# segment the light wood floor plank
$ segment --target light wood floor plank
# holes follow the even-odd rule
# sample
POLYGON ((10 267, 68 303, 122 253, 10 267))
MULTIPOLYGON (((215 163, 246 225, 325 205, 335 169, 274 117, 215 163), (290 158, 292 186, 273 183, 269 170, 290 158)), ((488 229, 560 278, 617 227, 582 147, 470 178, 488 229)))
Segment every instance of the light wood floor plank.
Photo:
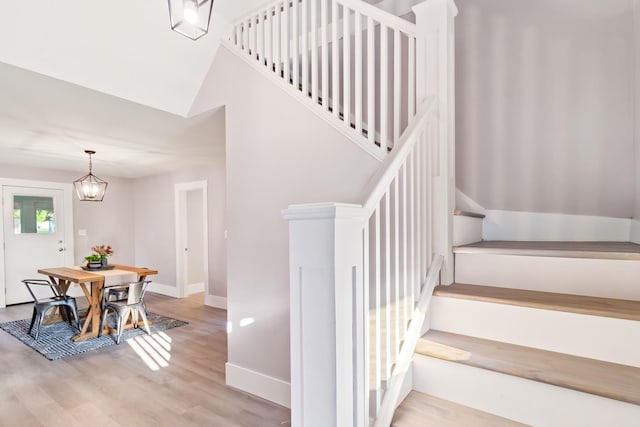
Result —
POLYGON ((432 357, 441 357, 444 346, 451 348, 451 356, 445 359, 468 365, 515 376, 635 404, 640 406, 640 368, 623 365, 532 348, 433 330, 430 330, 420 339, 415 352, 432 357))
MULTIPOLYGON (((0 367, 0 426, 15 426, 88 425, 88 419, 95 425, 112 427, 137 425, 142 426, 172 426, 287 427, 290 423, 290 410, 227 387, 224 383, 225 363, 227 359, 226 311, 204 306, 202 294, 180 300, 149 293, 145 299, 150 311, 188 321, 189 325, 165 331, 172 339, 168 365, 155 371, 149 368, 127 343, 56 361, 49 361, 5 332, 0 330, 0 348, 2 352, 0 367), (51 420, 47 414, 53 414, 58 421, 51 420)), ((0 322, 31 317, 32 304, 26 304, 0 309, 0 322)))
POLYGON ((509 288, 455 283, 448 286, 437 286, 434 291, 434 296, 456 298, 528 307, 542 309, 577 313, 596 316, 601 316, 640 321, 640 301, 636 301, 576 295, 545 292, 509 288))
POLYGON ((409 395, 401 404, 395 414, 392 423, 392 427, 498 427, 509 427, 526 426, 523 424, 468 407, 449 401, 415 391, 412 391, 409 395))

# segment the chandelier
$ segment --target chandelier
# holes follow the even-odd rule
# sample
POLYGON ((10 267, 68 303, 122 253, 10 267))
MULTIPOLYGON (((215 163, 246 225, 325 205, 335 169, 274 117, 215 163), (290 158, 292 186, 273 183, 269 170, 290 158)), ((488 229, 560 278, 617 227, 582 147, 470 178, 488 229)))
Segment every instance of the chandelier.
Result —
POLYGON ((92 174, 92 155, 96 154, 92 149, 83 151, 89 155, 89 173, 78 179, 73 182, 78 198, 82 201, 95 201, 99 202, 103 200, 108 183, 92 174))
POLYGON ((208 31, 212 8, 213 0, 168 0, 169 11, 170 15, 171 29, 191 39, 196 40, 206 34, 208 31))

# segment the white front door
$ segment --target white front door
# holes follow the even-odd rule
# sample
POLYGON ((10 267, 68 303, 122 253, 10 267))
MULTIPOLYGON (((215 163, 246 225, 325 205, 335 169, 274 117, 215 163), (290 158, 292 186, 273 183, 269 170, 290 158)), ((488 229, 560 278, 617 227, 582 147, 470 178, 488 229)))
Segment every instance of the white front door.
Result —
MULTIPOLYGON (((65 266, 67 259, 66 252, 64 210, 64 191, 60 189, 8 186, 3 186, 3 212, 5 287, 6 304, 14 304, 32 301, 31 297, 21 280, 31 278, 46 279, 36 272, 40 268, 65 266)), ((50 294, 50 289, 45 289, 50 294)))

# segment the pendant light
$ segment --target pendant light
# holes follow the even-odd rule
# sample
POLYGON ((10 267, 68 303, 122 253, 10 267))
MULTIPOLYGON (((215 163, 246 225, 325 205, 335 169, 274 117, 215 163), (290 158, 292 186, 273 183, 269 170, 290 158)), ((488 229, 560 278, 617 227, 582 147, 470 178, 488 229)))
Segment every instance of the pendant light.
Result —
POLYGON ((211 15, 213 0, 168 0, 169 13, 170 15, 171 29, 191 39, 196 40, 206 34, 208 31, 211 15))
POLYGON ((83 151, 89 155, 89 173, 78 179, 73 182, 78 198, 82 201, 94 201, 99 202, 103 200, 108 183, 92 174, 92 155, 96 154, 92 149, 83 151))

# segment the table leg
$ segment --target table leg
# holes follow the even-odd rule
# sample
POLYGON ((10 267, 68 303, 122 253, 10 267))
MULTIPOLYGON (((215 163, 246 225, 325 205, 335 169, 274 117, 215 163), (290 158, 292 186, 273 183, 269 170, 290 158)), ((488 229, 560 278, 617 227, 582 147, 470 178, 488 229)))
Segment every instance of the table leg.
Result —
POLYGON ((101 308, 102 292, 104 285, 104 280, 100 281, 91 282, 91 290, 90 293, 85 283, 79 283, 89 303, 88 312, 80 333, 72 338, 74 342, 98 336, 100 319, 102 312, 101 308))

